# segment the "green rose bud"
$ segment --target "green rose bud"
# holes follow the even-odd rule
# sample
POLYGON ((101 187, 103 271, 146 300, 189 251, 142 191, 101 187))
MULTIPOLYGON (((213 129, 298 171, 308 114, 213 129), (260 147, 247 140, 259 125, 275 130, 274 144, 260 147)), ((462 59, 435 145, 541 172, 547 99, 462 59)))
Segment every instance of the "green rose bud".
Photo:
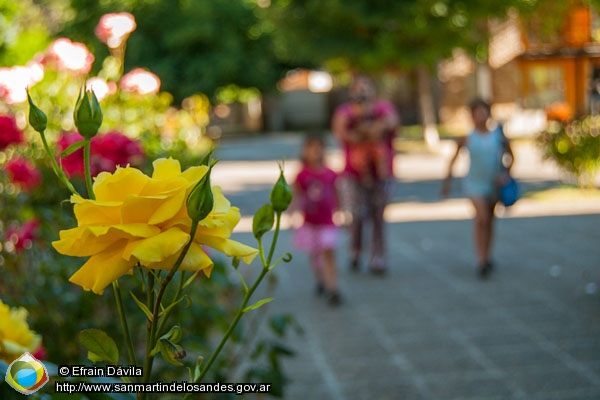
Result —
POLYGON ((273 208, 271 204, 265 204, 256 212, 253 218, 253 234, 256 239, 260 239, 264 234, 271 230, 274 224, 274 212, 273 208))
POLYGON ((47 117, 44 112, 40 109, 34 104, 28 91, 27 90, 27 95, 30 108, 29 113, 29 122, 35 131, 42 133, 46 130, 47 124, 47 117))
POLYGON ((211 186, 210 175, 214 162, 209 168, 205 175, 199 180, 190 193, 186 202, 187 212, 190 218, 196 223, 206 218, 212 210, 214 205, 214 198, 211 186))
POLYGON ((79 133, 86 139, 90 139, 96 135, 102 123, 103 117, 102 111, 96 96, 92 90, 85 90, 82 88, 79 94, 73 114, 74 121, 79 133))
POLYGON ((283 167, 280 165, 280 174, 279 178, 273 187, 270 196, 270 201, 272 205, 275 212, 282 212, 286 210, 291 202, 292 198, 292 191, 290 187, 287 183, 284 177, 283 171, 283 167))

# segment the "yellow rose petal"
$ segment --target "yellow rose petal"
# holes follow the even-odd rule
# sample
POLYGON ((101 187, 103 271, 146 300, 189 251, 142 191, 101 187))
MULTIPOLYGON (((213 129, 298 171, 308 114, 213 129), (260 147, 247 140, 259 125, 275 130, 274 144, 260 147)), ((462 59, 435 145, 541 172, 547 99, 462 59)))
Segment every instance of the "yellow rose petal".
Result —
POLYGON ((135 263, 123 259, 121 255, 122 251, 122 246, 114 246, 109 249, 92 256, 69 280, 71 282, 80 286, 85 290, 90 290, 97 294, 102 294, 104 289, 112 282, 124 275, 130 273, 135 263))
MULTIPOLYGON (((236 256, 241 258, 245 263, 250 264, 254 259, 258 253, 258 250, 256 249, 233 240, 208 236, 200 237, 200 242, 225 254, 230 257, 236 256)), ((198 236, 196 236, 196 241, 198 244, 198 236)))
POLYGON ((149 177, 145 175, 138 169, 129 167, 125 168, 118 167, 114 174, 102 173, 97 176, 93 185, 93 190, 97 201, 122 201, 128 196, 137 194, 141 192, 146 184, 150 181, 149 177))
POLYGON ((189 234, 177 228, 173 228, 168 230, 150 238, 141 240, 136 243, 135 247, 131 249, 131 255, 135 257, 144 265, 151 263, 159 262, 167 258, 180 251, 189 239, 189 234))
POLYGON ((205 175, 208 170, 208 166, 202 165, 200 166, 196 166, 188 168, 188 169, 181 174, 181 176, 189 182, 194 184, 198 182, 205 175))
POLYGON ((202 248, 203 247, 195 243, 192 243, 189 250, 184 259, 181 266, 181 269, 189 271, 196 271, 209 268, 211 269, 214 263, 202 248))
POLYGON ((124 239, 120 236, 115 235, 99 238, 95 235, 91 233, 87 227, 80 227, 67 230, 60 231, 60 240, 52 242, 52 246, 60 253, 66 255, 78 257, 84 257, 93 255, 103 251, 117 242, 124 239))
POLYGON ((162 158, 154 161, 153 166, 154 170, 152 175, 152 179, 165 179, 172 178, 181 174, 181 169, 179 161, 171 158, 162 158))
POLYGON ((121 202, 98 202, 90 200, 84 200, 75 204, 74 211, 79 226, 98 224, 102 224, 121 223, 121 202))

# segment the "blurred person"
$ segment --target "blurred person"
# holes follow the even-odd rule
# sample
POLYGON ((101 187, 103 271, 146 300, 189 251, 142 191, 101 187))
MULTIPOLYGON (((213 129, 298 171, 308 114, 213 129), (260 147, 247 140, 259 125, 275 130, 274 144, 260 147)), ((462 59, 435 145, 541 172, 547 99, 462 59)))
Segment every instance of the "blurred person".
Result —
POLYGON ((311 268, 315 277, 317 294, 321 295, 325 294, 330 305, 338 305, 341 301, 337 281, 337 269, 335 253, 338 242, 338 229, 333 222, 333 215, 338 203, 337 199, 336 184, 337 174, 326 166, 324 160, 325 145, 322 136, 310 135, 305 140, 302 151, 302 167, 297 176, 294 183, 294 200, 292 209, 298 209, 302 212, 303 224, 294 231, 294 244, 296 248, 309 253, 311 268))
POLYGON ((467 136, 458 140, 456 152, 449 162, 447 175, 442 184, 441 195, 446 198, 450 191, 453 167, 462 149, 466 148, 469 154, 470 162, 468 172, 463 181, 463 189, 471 201, 475 212, 473 231, 473 235, 477 261, 477 273, 482 278, 486 278, 492 270, 491 249, 493 236, 494 214, 495 208, 498 198, 499 187, 508 179, 510 170, 514 162, 514 158, 510 143, 504 134, 501 125, 490 122, 490 105, 482 99, 475 99, 470 106, 474 128, 467 136))
POLYGON ((371 80, 365 76, 357 76, 349 88, 349 101, 339 106, 334 113, 332 120, 332 129, 345 154, 344 182, 348 189, 351 216, 350 231, 351 235, 350 266, 353 271, 358 271, 363 245, 363 228, 366 221, 370 219, 372 225, 370 271, 379 275, 385 273, 387 266, 385 252, 384 221, 383 214, 389 198, 389 193, 393 176, 393 139, 400 124, 398 114, 395 108, 390 102, 376 98, 376 90, 371 80))

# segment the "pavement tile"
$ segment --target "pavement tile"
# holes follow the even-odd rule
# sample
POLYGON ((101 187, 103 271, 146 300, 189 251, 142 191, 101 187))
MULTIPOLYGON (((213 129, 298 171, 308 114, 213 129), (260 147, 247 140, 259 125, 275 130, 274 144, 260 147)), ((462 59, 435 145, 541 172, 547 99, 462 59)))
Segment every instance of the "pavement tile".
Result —
POLYGON ((496 378, 482 374, 478 376, 466 374, 459 372, 452 372, 454 373, 430 375, 426 378, 427 384, 431 391, 435 399, 443 400, 452 399, 466 399, 499 396, 506 398, 513 396, 513 391, 502 381, 496 378))
POLYGON ((523 367, 516 367, 506 372, 509 379, 523 389, 527 394, 542 397, 544 392, 555 392, 586 389, 595 390, 599 388, 579 373, 561 364, 546 364, 544 365, 539 365, 523 367))

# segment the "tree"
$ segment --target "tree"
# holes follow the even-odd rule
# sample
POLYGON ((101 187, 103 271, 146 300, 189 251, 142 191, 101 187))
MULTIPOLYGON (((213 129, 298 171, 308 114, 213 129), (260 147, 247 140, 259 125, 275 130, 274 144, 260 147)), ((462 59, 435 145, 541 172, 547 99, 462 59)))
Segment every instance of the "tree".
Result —
POLYGON ((100 3, 94 0, 71 0, 71 6, 75 12, 75 18, 64 26, 60 33, 85 43, 97 54, 107 51, 94 35, 93 28, 104 13, 128 11, 136 17, 137 29, 130 35, 125 60, 125 71, 140 66, 145 66, 158 75, 162 82, 162 89, 173 94, 176 102, 198 91, 213 96, 218 88, 233 84, 242 87, 255 87, 260 90, 271 90, 283 74, 284 68, 274 57, 270 36, 262 31, 254 12, 257 7, 252 1, 210 0, 158 0, 150 2, 141 0, 109 0, 100 3))
POLYGON ((318 0, 274 0, 269 8, 263 11, 264 19, 272 26, 277 56, 288 62, 326 65, 333 60, 366 72, 377 72, 392 68, 410 69, 417 71, 422 119, 426 132, 431 132, 429 140, 434 140, 437 136, 429 76, 438 61, 451 55, 452 50, 458 47, 465 49, 482 61, 487 59, 487 19, 492 16, 504 16, 509 8, 515 5, 519 0, 500 2, 492 0, 378 0, 374 1, 358 0, 333 0, 325 2, 318 0))

